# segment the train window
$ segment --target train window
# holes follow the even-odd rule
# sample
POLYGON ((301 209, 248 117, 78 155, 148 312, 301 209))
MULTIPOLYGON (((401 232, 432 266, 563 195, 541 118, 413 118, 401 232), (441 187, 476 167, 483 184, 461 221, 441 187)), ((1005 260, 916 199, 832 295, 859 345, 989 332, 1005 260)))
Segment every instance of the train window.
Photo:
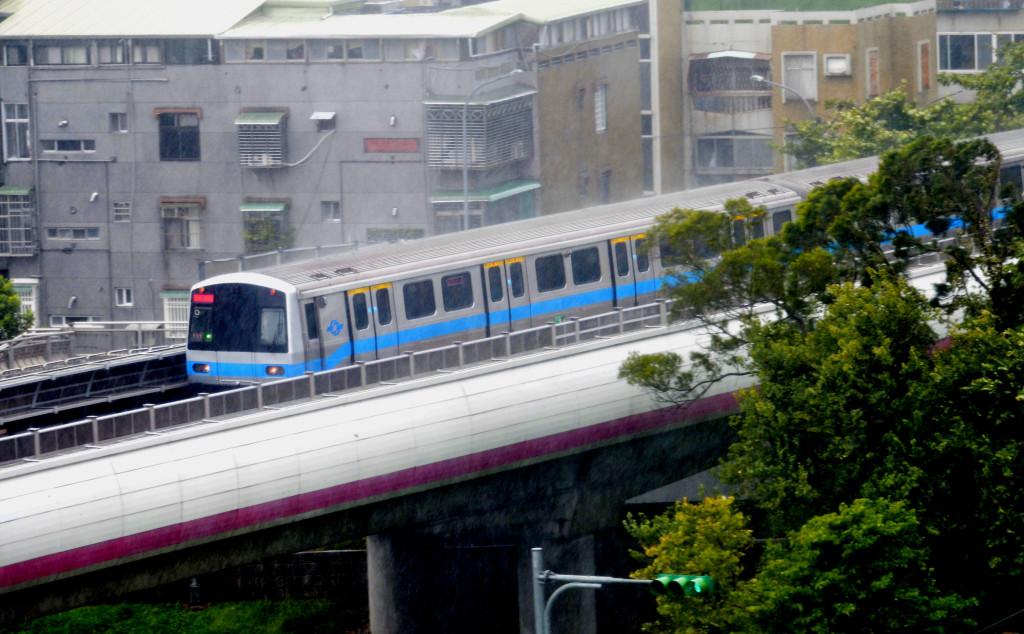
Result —
POLYGON ((535 262, 535 267, 538 291, 542 292, 548 292, 566 287, 566 281, 563 257, 560 253, 555 255, 538 257, 535 262))
POLYGON ((500 266, 493 266, 487 269, 487 275, 490 294, 490 301, 493 303, 500 303, 503 299, 503 281, 500 266))
POLYGON ((376 290, 375 295, 375 302, 377 310, 378 322, 381 325, 386 325, 391 323, 392 319, 389 288, 381 288, 376 290))
POLYGON ((471 279, 468 271, 457 274, 441 277, 442 296, 444 308, 446 312, 467 308, 473 305, 473 299, 471 279))
POLYGON ((361 292, 352 296, 352 303, 353 319, 354 325, 357 330, 362 330, 367 328, 369 323, 366 294, 361 292))
POLYGON ((212 329, 211 325, 212 317, 212 309, 206 308, 193 307, 191 319, 189 325, 189 343, 202 343, 212 339, 212 329))
POLYGON ((641 272, 645 272, 649 270, 650 266, 647 243, 646 239, 641 238, 635 240, 634 245, 636 252, 637 271, 641 272))
POLYGON ((600 264, 599 251, 597 246, 578 250, 572 252, 571 257, 572 274, 574 285, 580 285, 595 282, 601 280, 601 269, 600 264))
POLYGON ((511 288, 510 290, 513 297, 518 298, 523 296, 525 292, 525 288, 522 262, 516 262, 509 265, 510 284, 511 288))
POLYGON ((629 275, 629 256, 625 240, 614 244, 614 252, 616 267, 616 272, 619 277, 623 277, 629 275))
POLYGON ((307 334, 310 340, 319 338, 316 317, 315 305, 312 301, 304 305, 307 334))
MULTIPOLYGON (((284 309, 278 308, 263 308, 260 310, 259 331, 259 344, 272 349, 281 348, 286 344, 286 322, 284 309)), ((284 351, 282 350, 269 350, 272 351, 284 351)))
POLYGON ((792 213, 789 209, 772 213, 773 235, 780 235, 783 225, 791 221, 792 219, 792 213))
POLYGON ((414 319, 432 315, 436 312, 436 308, 431 279, 418 282, 408 283, 403 286, 403 296, 405 307, 406 319, 414 319))
POLYGON ((1012 165, 1003 167, 1000 171, 1001 184, 1005 186, 1012 183, 1015 187, 1017 193, 1024 192, 1024 179, 1022 179, 1021 165, 1012 165))

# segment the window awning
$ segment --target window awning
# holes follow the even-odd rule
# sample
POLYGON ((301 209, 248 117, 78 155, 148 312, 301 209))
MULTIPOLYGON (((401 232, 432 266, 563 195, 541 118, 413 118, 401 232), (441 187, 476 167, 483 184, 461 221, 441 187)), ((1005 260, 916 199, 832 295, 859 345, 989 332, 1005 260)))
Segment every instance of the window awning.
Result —
POLYGON ((7 196, 28 196, 32 194, 34 188, 30 186, 26 187, 22 186, 0 186, 0 195, 7 196))
MULTIPOLYGON (((515 180, 495 187, 482 190, 469 190, 468 199, 473 202, 492 202, 538 189, 541 185, 538 181, 524 180, 515 180)), ((465 199, 462 190, 447 190, 433 193, 430 197, 430 203, 442 203, 461 202, 465 199)))
POLYGON ((250 112, 239 114, 235 121, 235 125, 279 125, 286 114, 285 112, 250 112))
POLYGON ((337 114, 335 112, 323 111, 317 111, 312 113, 310 117, 311 120, 333 120, 337 114))
POLYGON ((699 53, 690 55, 689 60, 712 59, 743 59, 770 60, 771 56, 769 54, 732 50, 720 51, 705 53, 699 53))
POLYGON ((285 212, 287 208, 287 203, 281 202, 259 201, 261 202, 249 202, 243 203, 240 207, 240 212, 285 212))

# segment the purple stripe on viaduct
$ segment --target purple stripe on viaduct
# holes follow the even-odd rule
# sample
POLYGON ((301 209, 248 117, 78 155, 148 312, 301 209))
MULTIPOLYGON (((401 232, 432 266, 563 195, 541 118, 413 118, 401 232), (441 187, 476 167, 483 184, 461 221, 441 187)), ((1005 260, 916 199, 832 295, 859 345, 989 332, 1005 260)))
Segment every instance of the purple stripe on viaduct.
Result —
POLYGON ((460 457, 408 469, 184 522, 28 560, 0 568, 0 589, 63 573, 234 531, 253 529, 265 523, 409 488, 506 465, 524 460, 584 447, 599 442, 666 427, 678 422, 727 413, 739 408, 733 393, 708 397, 692 403, 682 411, 673 407, 648 412, 460 457))

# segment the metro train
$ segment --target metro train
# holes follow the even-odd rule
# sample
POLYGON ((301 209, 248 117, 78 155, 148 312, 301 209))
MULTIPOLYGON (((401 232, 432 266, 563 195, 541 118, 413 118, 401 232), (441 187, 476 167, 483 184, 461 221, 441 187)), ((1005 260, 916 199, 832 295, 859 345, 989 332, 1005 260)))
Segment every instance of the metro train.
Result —
MULTIPOLYGON (((671 273, 659 256, 657 245, 647 245, 646 233, 658 217, 676 208, 723 210, 725 201, 742 197, 766 209, 762 225, 750 229, 749 221, 737 221, 736 229, 757 236, 774 234, 793 217, 793 209, 814 187, 836 178, 866 178, 878 165, 874 157, 536 218, 400 243, 376 246, 334 256, 251 271, 216 276, 192 286, 186 357, 190 382, 233 385, 273 380, 465 341, 653 301, 671 273)), ((1023 129, 989 136, 1003 155, 1003 179, 1021 185, 1024 160, 1023 129)))

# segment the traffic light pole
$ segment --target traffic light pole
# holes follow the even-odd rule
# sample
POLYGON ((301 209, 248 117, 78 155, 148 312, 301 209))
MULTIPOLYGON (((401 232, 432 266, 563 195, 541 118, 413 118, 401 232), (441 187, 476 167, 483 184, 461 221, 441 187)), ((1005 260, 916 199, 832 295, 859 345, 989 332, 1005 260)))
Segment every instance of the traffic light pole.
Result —
POLYGON ((558 574, 543 569, 542 548, 533 548, 531 552, 533 579, 533 591, 535 626, 535 634, 550 634, 550 612, 555 599, 564 591, 571 589, 599 589, 607 584, 626 585, 650 587, 653 581, 597 576, 569 575, 558 574), (564 584, 558 588, 545 600, 544 586, 550 583, 564 584))

